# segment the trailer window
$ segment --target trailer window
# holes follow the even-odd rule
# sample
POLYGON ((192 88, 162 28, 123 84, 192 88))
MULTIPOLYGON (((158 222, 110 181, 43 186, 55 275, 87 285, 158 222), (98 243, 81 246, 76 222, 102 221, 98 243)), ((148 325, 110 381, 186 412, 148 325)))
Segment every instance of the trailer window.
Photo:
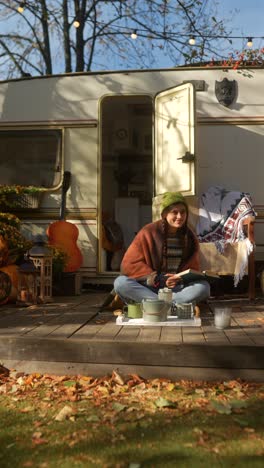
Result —
POLYGON ((62 135, 60 130, 18 130, 14 131, 0 131, 0 185, 24 185, 22 186, 32 185, 47 188, 52 188, 58 185, 60 181, 61 151, 61 145, 62 135))

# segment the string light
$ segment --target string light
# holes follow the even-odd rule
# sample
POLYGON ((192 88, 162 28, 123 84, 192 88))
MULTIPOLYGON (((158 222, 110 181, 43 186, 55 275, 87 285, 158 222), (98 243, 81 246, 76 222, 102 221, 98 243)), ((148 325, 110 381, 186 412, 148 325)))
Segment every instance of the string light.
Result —
POLYGON ((252 37, 249 37, 247 43, 247 45, 250 49, 252 47, 253 43, 252 37))
MULTIPOLYGON (((162 31, 155 31, 157 36, 155 36, 155 33, 151 34, 145 29, 141 28, 133 30, 130 36, 133 39, 137 39, 139 36, 154 39, 177 39, 177 38, 181 39, 185 37, 190 45, 195 45, 197 41, 197 35, 180 33, 166 32, 166 34, 162 31)), ((235 39, 239 40, 240 39, 245 41, 246 37, 244 36, 236 36, 215 34, 200 34, 200 40, 215 40, 219 39, 224 40, 228 40, 230 43, 230 40, 235 39)), ((116 26, 112 25, 111 28, 114 31, 121 34, 126 34, 128 28, 125 26, 116 26)), ((264 40, 264 36, 256 36, 252 37, 248 37, 248 47, 252 47, 254 39, 260 39, 264 40)), ((104 24, 104 22, 98 22, 98 24, 104 24)))
POLYGON ((76 17, 73 22, 73 26, 76 28, 79 28, 80 24, 80 23, 76 17))
POLYGON ((135 30, 131 33, 131 37, 133 40, 137 39, 138 35, 137 34, 137 30, 135 30))
MULTIPOLYGON (((205 35, 201 35, 201 39, 210 39, 214 40, 219 39, 223 39, 227 40, 234 39, 245 39, 245 36, 236 36, 214 35, 205 35)), ((176 37, 174 38, 187 36, 189 45, 193 46, 196 44, 196 40, 195 36, 186 34, 167 33, 166 36, 167 38, 172 37, 170 38, 176 37)), ((251 48, 253 45, 253 39, 264 39, 264 36, 251 37, 250 35, 247 39, 247 47, 251 48)), ((22 14, 26 6, 26 1, 21 1, 18 7, 17 6, 17 11, 22 14)), ((130 37, 135 41, 138 37, 138 30, 134 29, 130 35, 130 37)), ((73 21, 73 25, 76 29, 80 27, 80 22, 76 16, 73 21)), ((142 29, 140 34, 143 38, 145 33, 148 31, 142 29)), ((124 30, 128 28, 119 26, 118 30, 119 28, 124 30)), ((159 34, 162 34, 162 32, 155 31, 159 34)), ((149 37, 149 33, 148 35, 144 37, 149 37)))
POLYGON ((17 8, 17 11, 22 14, 24 12, 25 4, 26 2, 24 1, 22 2, 21 2, 17 8))
POLYGON ((191 36, 189 40, 189 44, 191 45, 195 45, 196 41, 194 36, 191 36))

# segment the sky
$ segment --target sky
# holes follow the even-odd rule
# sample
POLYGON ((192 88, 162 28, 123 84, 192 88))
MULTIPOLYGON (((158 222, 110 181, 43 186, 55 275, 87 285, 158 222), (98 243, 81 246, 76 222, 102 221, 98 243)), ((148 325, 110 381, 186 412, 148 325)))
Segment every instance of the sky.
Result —
MULTIPOLYGON (((255 36, 264 36, 264 0, 218 0, 218 8, 219 16, 224 18, 233 17, 232 22, 229 23, 233 35, 250 37, 255 36)), ((254 39, 252 48, 260 48, 264 46, 264 39, 254 39)), ((242 41, 239 39, 235 45, 241 49, 242 41)))
MULTIPOLYGON (((252 49, 259 49, 264 47, 264 39, 254 39, 254 36, 264 36, 264 0, 207 0, 209 5, 218 4, 216 19, 223 19, 225 24, 231 32, 231 36, 236 36, 253 37, 253 45, 252 49)), ((233 40, 233 50, 240 51, 247 48, 246 44, 247 40, 237 39, 239 40, 233 40)), ((165 53, 161 52, 159 58, 159 67, 164 68, 172 66, 171 59, 169 63, 165 53)), ((221 45, 221 50, 219 51, 222 57, 227 57, 229 52, 231 52, 231 47, 225 40, 221 45)), ((118 64, 115 61, 115 57, 113 57, 113 66, 110 68, 120 68, 120 62, 117 57, 118 64)), ((60 61, 57 62, 58 70, 54 67, 54 72, 59 72, 63 67, 60 61)), ((102 69, 101 62, 99 65, 93 64, 93 69, 102 69)), ((154 67, 158 66, 155 63, 154 67)))
MULTIPOLYGON (((245 39, 232 39, 232 46, 226 41, 221 42, 221 46, 219 53, 224 57, 228 57, 229 52, 247 50, 247 37, 253 37, 253 43, 252 50, 264 48, 264 0, 207 0, 209 7, 217 4, 217 12, 216 16, 218 20, 223 19, 225 25, 230 33, 231 36, 236 36, 245 37, 245 39), (254 36, 263 36, 263 39, 254 39, 254 36)), ((168 63, 167 57, 161 52, 159 58, 159 67, 164 68, 171 66, 171 63, 168 63)))

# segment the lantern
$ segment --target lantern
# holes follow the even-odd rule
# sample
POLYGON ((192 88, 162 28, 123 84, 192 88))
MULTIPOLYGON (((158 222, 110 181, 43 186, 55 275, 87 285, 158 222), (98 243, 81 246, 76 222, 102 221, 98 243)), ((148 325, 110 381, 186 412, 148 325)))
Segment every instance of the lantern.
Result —
POLYGON ((51 301, 52 297, 52 251, 46 244, 42 236, 36 236, 34 245, 29 251, 29 257, 33 262, 38 272, 37 283, 37 295, 42 302, 47 302, 51 301))
POLYGON ((19 304, 23 304, 27 305, 29 304, 33 304, 37 302, 37 280, 38 272, 33 262, 29 258, 25 258, 24 262, 19 266, 18 273, 18 278, 17 299, 19 304))

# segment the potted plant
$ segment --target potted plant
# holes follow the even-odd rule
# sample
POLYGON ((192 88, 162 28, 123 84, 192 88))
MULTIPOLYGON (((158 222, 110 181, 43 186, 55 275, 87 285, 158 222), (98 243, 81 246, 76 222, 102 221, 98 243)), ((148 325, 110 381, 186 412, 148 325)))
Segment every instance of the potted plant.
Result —
POLYGON ((39 207, 41 195, 45 189, 36 186, 6 185, 0 185, 0 206, 3 211, 10 209, 31 209, 39 207))
POLYGON ((20 221, 16 217, 11 214, 4 213, 0 213, 0 238, 1 242, 0 257, 0 267, 16 263, 19 258, 24 256, 24 254, 32 247, 32 242, 27 240, 20 231, 19 228, 20 221))
POLYGON ((64 295, 62 290, 63 288, 64 273, 63 272, 68 260, 68 255, 60 248, 56 246, 50 245, 48 244, 49 248, 51 248, 53 253, 52 262, 52 283, 53 295, 58 295, 62 294, 64 295))
MULTIPOLYGON (((0 304, 5 303, 8 301, 15 301, 17 297, 17 291, 19 278, 18 265, 19 261, 23 259, 25 254, 31 247, 33 243, 26 239, 20 231, 20 220, 14 215, 10 213, 0 213, 0 266, 1 278, 5 277, 6 274, 10 278, 9 283, 11 288, 10 291, 6 292, 6 296, 5 300, 0 302, 0 304)), ((5 285, 2 280, 1 285, 2 290, 5 285)))

